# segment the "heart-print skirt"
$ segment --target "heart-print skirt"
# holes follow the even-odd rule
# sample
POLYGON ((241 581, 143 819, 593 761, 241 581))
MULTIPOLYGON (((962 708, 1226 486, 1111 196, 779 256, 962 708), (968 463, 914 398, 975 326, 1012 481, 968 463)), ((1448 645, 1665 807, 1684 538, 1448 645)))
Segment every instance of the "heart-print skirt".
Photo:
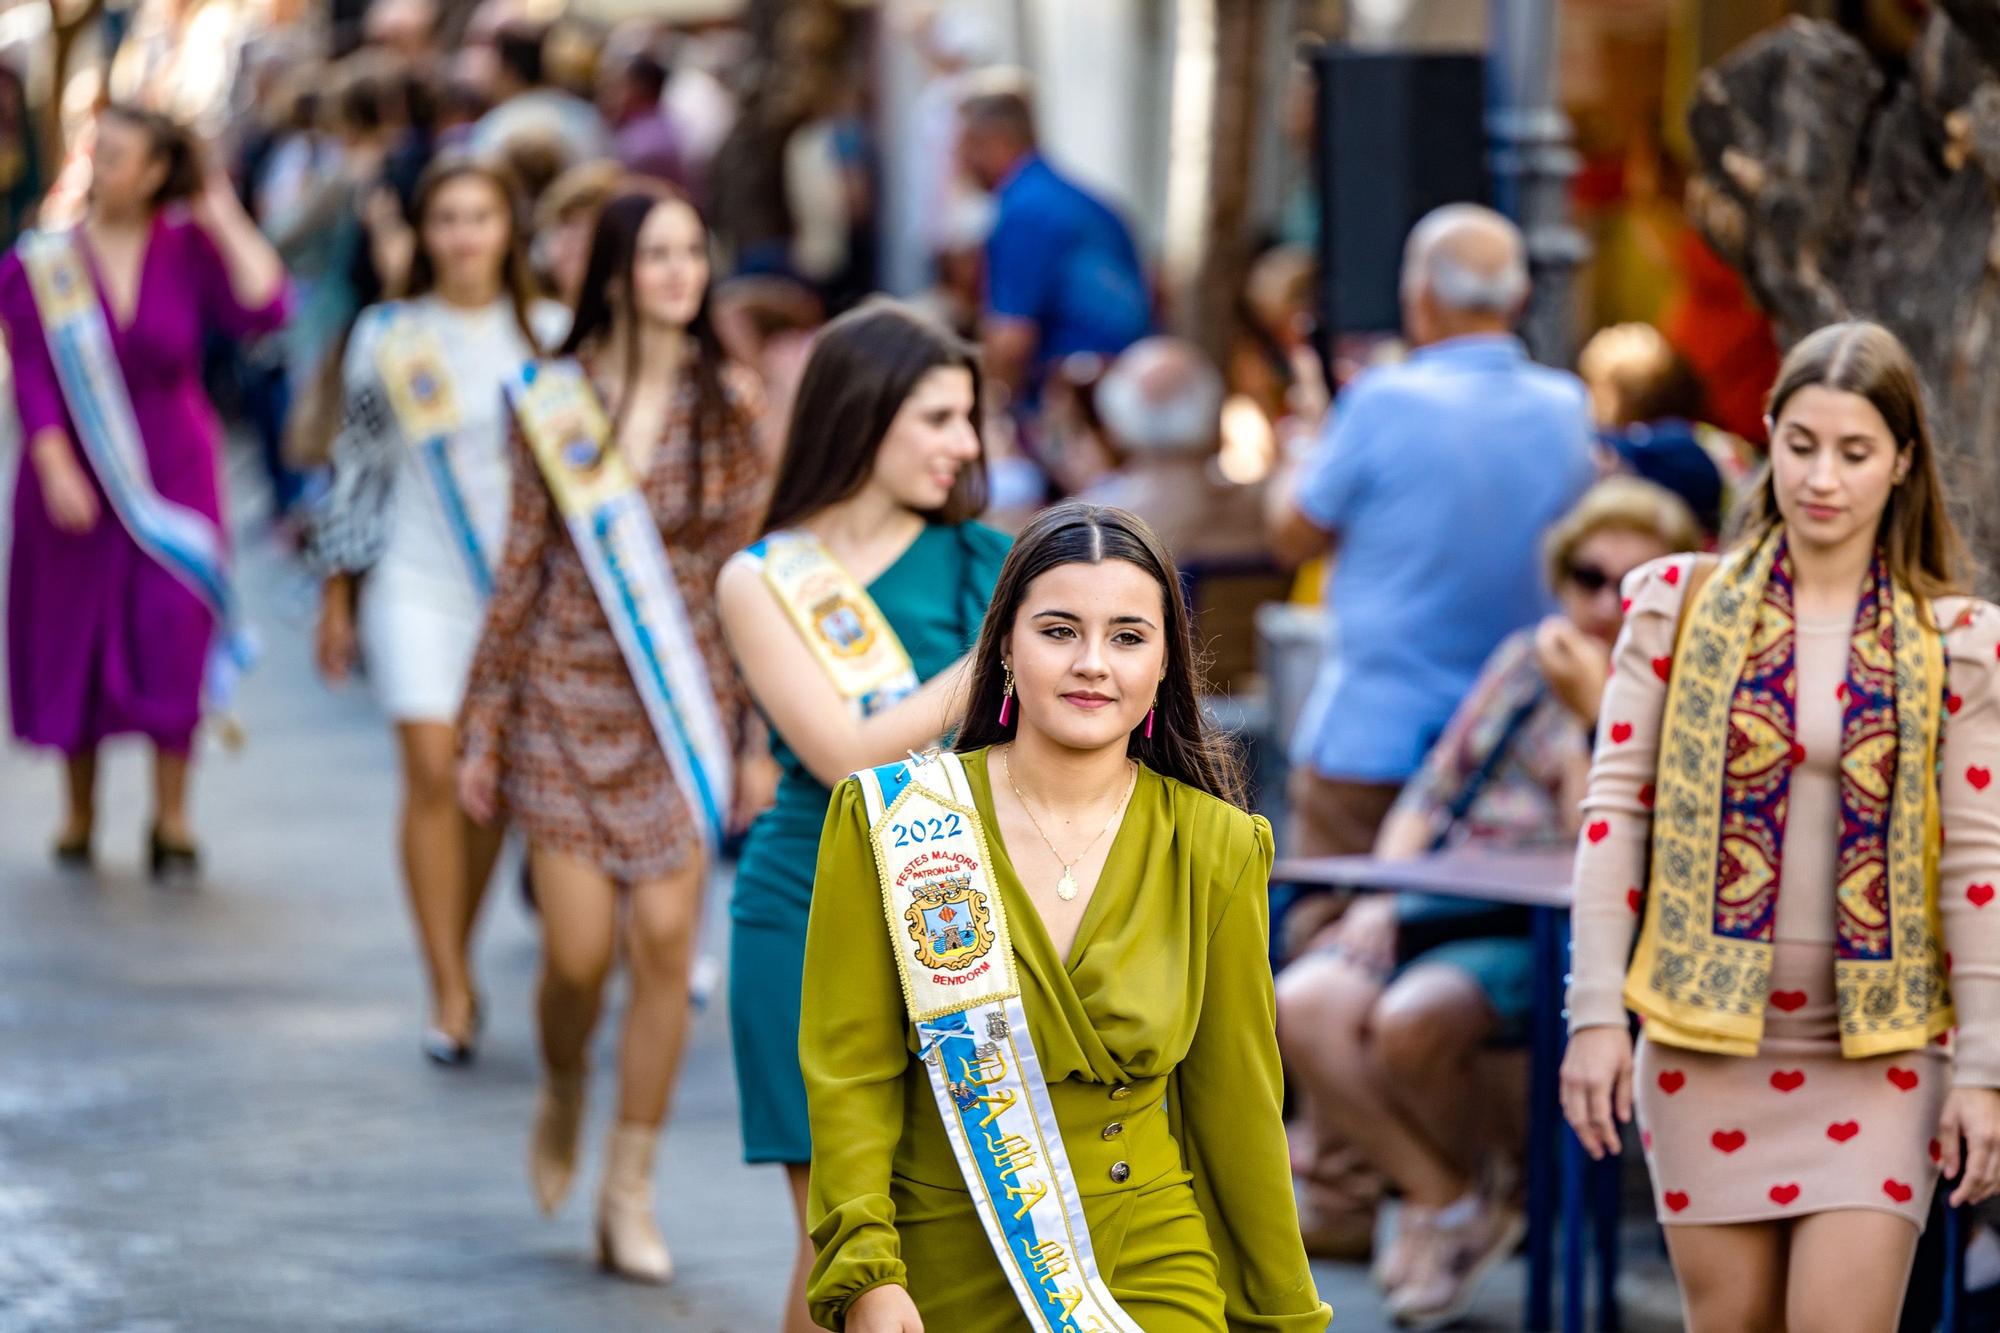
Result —
POLYGON ((1832 944, 1779 940, 1774 947, 1772 987, 1759 1054, 1748 1058, 1695 1053, 1639 1040, 1635 1070, 1637 1116, 1661 1223, 1710 1225, 1776 1220, 1831 1210, 1858 1209, 1892 1212, 1923 1228, 1939 1173, 1938 1125, 1950 1072, 1940 1048, 1853 1060, 1842 1057, 1837 1034, 1832 944))

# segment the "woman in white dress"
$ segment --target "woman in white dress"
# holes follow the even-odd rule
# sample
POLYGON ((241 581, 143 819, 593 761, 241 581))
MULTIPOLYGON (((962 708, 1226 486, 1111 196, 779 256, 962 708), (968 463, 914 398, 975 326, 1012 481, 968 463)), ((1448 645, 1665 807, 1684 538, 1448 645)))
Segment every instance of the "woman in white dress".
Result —
POLYGON ((568 314, 552 302, 536 300, 521 243, 518 202, 508 179, 493 167, 459 157, 435 162, 418 186, 413 211, 419 241, 404 299, 368 308, 355 323, 343 361, 343 419, 333 447, 333 483, 312 538, 325 581, 316 650, 323 675, 333 684, 343 683, 358 657, 398 736, 403 774, 401 857, 432 998, 424 1052, 441 1065, 465 1064, 472 1057, 481 1014, 469 964, 470 936, 500 846, 501 829, 477 826, 463 816, 455 796, 456 717, 509 513, 511 462, 503 379, 563 334, 568 314))

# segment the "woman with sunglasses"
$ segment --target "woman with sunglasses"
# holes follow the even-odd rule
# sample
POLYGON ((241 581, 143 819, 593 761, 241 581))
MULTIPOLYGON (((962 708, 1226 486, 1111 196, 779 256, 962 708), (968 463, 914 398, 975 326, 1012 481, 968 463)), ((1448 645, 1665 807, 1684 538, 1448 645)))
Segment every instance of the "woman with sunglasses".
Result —
MULTIPOLYGON (((1533 963, 1525 913, 1422 896, 1382 894, 1361 899, 1278 979, 1280 1046, 1302 1093, 1312 1142, 1347 1145, 1364 1153, 1403 1195, 1397 1231, 1374 1273, 1391 1313, 1401 1320, 1436 1327, 1462 1312, 1484 1272, 1511 1252, 1524 1226, 1504 1177, 1483 1168, 1509 1158, 1513 1144, 1478 1115, 1479 1056, 1490 1043, 1519 1044, 1532 1007, 1533 963)), ((1547 569, 1561 611, 1538 627, 1505 639, 1391 811, 1377 839, 1376 856, 1401 859, 1449 846, 1562 846, 1572 839, 1588 764, 1591 718, 1572 711, 1549 678, 1548 661, 1581 675, 1597 662, 1597 693, 1622 616, 1618 582, 1645 562, 1698 545, 1701 530, 1685 504, 1664 489, 1632 477, 1600 482, 1550 531, 1547 569)), ((1318 1152, 1304 1164, 1307 1206, 1313 1207, 1318 1152)))

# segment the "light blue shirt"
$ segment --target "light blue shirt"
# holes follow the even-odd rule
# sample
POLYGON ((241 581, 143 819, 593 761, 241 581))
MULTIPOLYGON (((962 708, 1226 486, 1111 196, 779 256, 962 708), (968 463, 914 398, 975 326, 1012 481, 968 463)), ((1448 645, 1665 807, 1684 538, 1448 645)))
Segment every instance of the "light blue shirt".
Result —
POLYGON ((1457 338, 1419 350, 1404 364, 1364 372, 1340 397, 1328 435, 1304 469, 1296 502, 1307 518, 1334 535, 1328 651, 1293 738, 1292 759, 1328 777, 1367 782, 1401 782, 1416 770, 1494 648, 1510 633, 1535 622, 1551 609, 1540 548, 1545 531, 1595 479, 1586 391, 1573 375, 1532 363, 1519 340, 1503 334, 1457 338))

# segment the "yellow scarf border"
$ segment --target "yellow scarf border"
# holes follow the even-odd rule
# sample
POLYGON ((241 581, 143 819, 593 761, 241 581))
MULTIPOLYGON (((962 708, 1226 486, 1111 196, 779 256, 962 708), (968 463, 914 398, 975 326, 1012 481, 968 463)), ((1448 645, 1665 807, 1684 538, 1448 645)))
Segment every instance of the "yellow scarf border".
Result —
MULTIPOLYGON (((1699 591, 1674 652, 1657 766, 1652 858, 1645 914, 1623 992, 1627 1006, 1645 1019, 1648 1039, 1688 1050, 1743 1056, 1756 1054, 1763 1032, 1773 946, 1713 934, 1723 784, 1732 702, 1783 532, 1777 527, 1757 545, 1730 553, 1699 591)), ((1893 594, 1898 741, 1896 779, 1889 818, 1890 958, 1882 960, 1836 960, 1841 1053, 1848 1059, 1918 1049, 1956 1023, 1943 966, 1938 898, 1940 835, 1936 770, 1945 668, 1942 635, 1926 623, 1914 594, 1897 585, 1893 594)))

